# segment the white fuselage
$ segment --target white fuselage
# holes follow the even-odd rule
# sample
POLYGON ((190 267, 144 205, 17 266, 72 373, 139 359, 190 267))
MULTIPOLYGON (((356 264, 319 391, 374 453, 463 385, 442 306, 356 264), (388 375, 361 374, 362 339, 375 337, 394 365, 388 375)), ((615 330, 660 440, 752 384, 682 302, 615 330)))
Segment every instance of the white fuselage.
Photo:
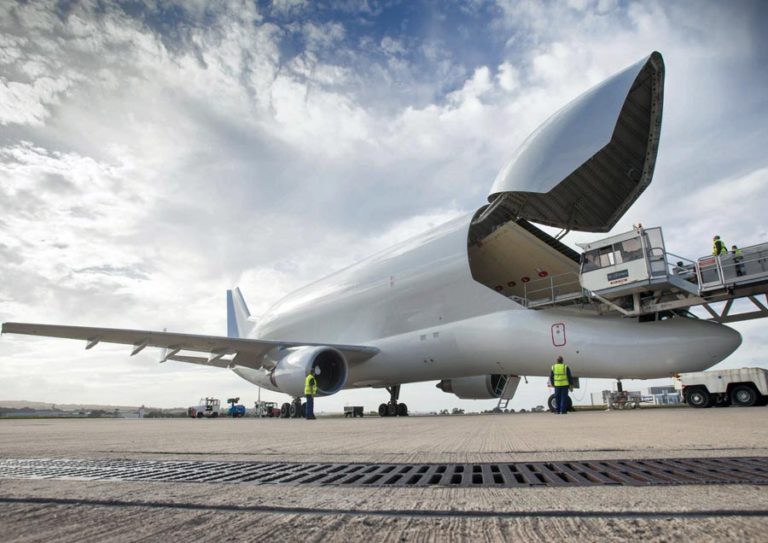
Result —
MULTIPOLYGON (((347 387, 377 386, 488 374, 548 375, 554 359, 561 354, 577 376, 587 377, 624 378, 652 378, 708 368, 728 356, 742 341, 737 331, 715 323, 680 317, 659 321, 646 322, 576 310, 529 310, 473 279, 468 259, 467 240, 471 217, 467 216, 400 244, 290 294, 267 311, 250 334, 252 338, 323 343, 371 345, 381 349, 372 359, 350 365, 347 387)), ((233 370, 242 377, 265 388, 272 388, 267 371, 238 367, 233 370)))

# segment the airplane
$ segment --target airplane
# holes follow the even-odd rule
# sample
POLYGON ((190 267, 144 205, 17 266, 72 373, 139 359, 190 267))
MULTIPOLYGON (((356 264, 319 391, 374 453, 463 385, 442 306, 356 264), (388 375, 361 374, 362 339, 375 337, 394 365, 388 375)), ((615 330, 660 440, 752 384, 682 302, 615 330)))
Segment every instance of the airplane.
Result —
POLYGON ((386 388, 391 398, 378 407, 381 416, 406 416, 409 408, 398 400, 401 384, 438 380, 440 389, 463 399, 498 399, 502 383, 519 382, 520 376, 548 376, 554 359, 561 354, 579 378, 646 379, 705 369, 728 357, 742 343, 740 333, 724 325, 688 317, 680 311, 663 320, 634 319, 586 310, 577 306, 528 309, 520 301, 527 283, 536 278, 579 271, 580 255, 532 223, 537 223, 569 231, 608 232, 652 181, 661 129, 665 67, 661 53, 655 52, 592 88, 555 113, 525 140, 495 179, 486 204, 474 212, 394 246, 286 296, 254 320, 238 287, 227 292, 227 336, 212 336, 153 331, 6 322, 1 332, 86 340, 86 350, 101 342, 133 345, 132 356, 151 346, 164 349, 162 359, 226 368, 255 385, 294 397, 283 405, 283 416, 300 416, 305 375, 315 372, 319 396, 333 395, 343 389, 365 387, 386 388))

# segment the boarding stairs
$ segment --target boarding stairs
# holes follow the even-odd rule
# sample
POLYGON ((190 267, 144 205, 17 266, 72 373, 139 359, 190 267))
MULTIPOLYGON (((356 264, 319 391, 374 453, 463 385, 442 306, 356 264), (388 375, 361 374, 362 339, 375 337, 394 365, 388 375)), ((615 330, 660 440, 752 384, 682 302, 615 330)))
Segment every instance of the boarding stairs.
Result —
POLYGON ((739 252, 717 256, 707 255, 694 261, 666 251, 661 228, 640 228, 580 246, 584 249, 579 272, 554 275, 525 283, 523 297, 515 299, 529 309, 542 309, 572 305, 600 313, 616 312, 625 316, 651 320, 667 314, 699 306, 707 312, 709 320, 725 323, 768 317, 768 242, 741 248, 739 252), (742 301, 751 304, 751 310, 745 311, 742 301))

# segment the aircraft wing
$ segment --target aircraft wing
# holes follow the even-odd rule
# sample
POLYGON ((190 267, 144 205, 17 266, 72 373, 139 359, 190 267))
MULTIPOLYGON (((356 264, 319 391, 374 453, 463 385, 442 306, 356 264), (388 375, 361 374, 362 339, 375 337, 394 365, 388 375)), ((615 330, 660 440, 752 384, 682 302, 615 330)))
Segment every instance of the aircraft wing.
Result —
POLYGON ((9 333, 86 340, 86 350, 101 342, 133 345, 131 356, 137 354, 146 347, 157 347, 165 349, 163 360, 175 360, 221 367, 242 366, 257 369, 262 368, 262 356, 273 349, 281 347, 322 346, 334 348, 341 352, 349 362, 361 362, 370 358, 379 352, 377 348, 369 346, 346 345, 302 342, 290 342, 177 333, 138 330, 7 322, 2 324, 2 334, 9 333), (182 351, 193 351, 206 353, 207 357, 197 357, 178 355, 182 351))

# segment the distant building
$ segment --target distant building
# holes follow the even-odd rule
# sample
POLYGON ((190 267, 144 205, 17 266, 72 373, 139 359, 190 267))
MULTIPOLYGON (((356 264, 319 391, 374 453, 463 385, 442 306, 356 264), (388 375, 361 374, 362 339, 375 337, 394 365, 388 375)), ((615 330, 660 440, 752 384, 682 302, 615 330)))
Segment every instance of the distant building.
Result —
POLYGON ((679 391, 673 386, 657 386, 657 387, 648 387, 648 395, 652 397, 654 405, 666 405, 679 404, 683 401, 679 391))

